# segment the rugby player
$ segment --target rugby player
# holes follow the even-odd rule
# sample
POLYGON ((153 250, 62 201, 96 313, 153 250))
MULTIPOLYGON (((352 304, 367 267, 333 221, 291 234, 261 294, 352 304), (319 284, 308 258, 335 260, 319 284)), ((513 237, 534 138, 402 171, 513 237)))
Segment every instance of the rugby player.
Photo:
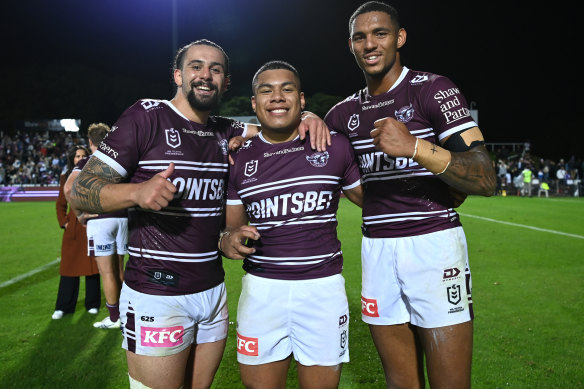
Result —
POLYGON ((483 134, 471 116, 465 98, 454 83, 444 76, 409 69, 400 63, 400 50, 406 42, 406 30, 400 26, 397 10, 393 7, 379 1, 370 1, 359 6, 349 19, 349 47, 365 77, 366 87, 342 101, 330 110, 324 120, 330 129, 345 134, 350 140, 358 159, 364 187, 362 259, 362 319, 368 324, 383 366, 388 388, 424 388, 423 358, 424 354, 431 388, 470 388, 471 361, 473 337, 473 311, 471 295, 471 278, 464 232, 458 215, 454 208, 469 194, 491 196, 494 192, 496 181, 490 157, 484 145, 483 134))
MULTIPOLYGON (((169 101, 148 99, 140 100, 123 113, 75 181, 71 197, 77 209, 98 214, 128 208, 129 252, 120 299, 120 310, 123 346, 126 351, 131 387, 210 387, 222 357, 227 336, 228 318, 223 268, 217 245, 222 220, 223 200, 228 167, 228 140, 234 137, 255 135, 257 127, 229 119, 210 115, 229 85, 229 58, 220 46, 208 40, 198 40, 178 50, 174 61, 173 80, 177 87, 175 97, 169 101)), ((303 136, 309 127, 311 143, 316 149, 325 148, 330 136, 322 120, 309 115, 302 123, 303 136)))
POLYGON ((244 275, 237 313, 237 356, 244 385, 250 388, 285 388, 288 368, 293 357, 297 362, 299 383, 302 388, 338 388, 342 364, 349 361, 348 339, 349 312, 342 274, 343 257, 336 231, 337 223, 336 216, 341 190, 354 203, 362 205, 362 192, 359 173, 350 144, 344 136, 332 134, 332 145, 325 152, 316 152, 297 135, 305 102, 298 73, 294 67, 282 60, 265 63, 255 74, 252 84, 252 105, 261 125, 261 132, 243 145, 234 157, 229 179, 226 212, 226 228, 218 242, 227 257, 243 260, 244 275), (249 247, 241 243, 248 239, 249 247))
MULTIPOLYGON (((124 257, 127 253, 128 227, 127 210, 119 210, 114 212, 91 215, 77 215, 81 222, 86 221, 88 242, 88 255, 95 257, 101 278, 108 314, 105 318, 93 324, 95 328, 110 329, 120 329, 119 300, 123 278, 124 257), (92 218, 86 220, 87 216, 92 218)), ((92 123, 88 128, 89 145, 92 153, 90 159, 111 128, 105 123, 92 123)), ((85 158, 78 162, 64 186, 65 196, 69 199, 73 183, 89 159, 85 158)))

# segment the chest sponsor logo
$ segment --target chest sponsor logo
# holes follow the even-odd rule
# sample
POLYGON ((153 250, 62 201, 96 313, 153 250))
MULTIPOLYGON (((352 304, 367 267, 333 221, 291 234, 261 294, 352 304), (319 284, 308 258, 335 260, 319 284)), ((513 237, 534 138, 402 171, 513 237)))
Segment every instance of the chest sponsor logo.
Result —
POLYGON ((153 327, 147 327, 141 326, 141 345, 147 347, 171 347, 179 345, 183 343, 184 330, 184 326, 165 327, 161 328, 153 327))
POLYGON ((460 285, 453 284, 452 286, 448 287, 447 288, 447 294, 448 302, 454 305, 460 304, 461 300, 461 290, 460 285))
POLYGON ((326 166, 329 159, 329 154, 326 150, 325 152, 318 152, 306 157, 306 158, 310 164, 314 167, 322 167, 326 166))
POLYGON ((250 177, 256 173, 257 172, 258 164, 258 160, 252 160, 247 162, 246 161, 244 172, 245 176, 250 177))
POLYGON ((406 106, 403 107, 398 110, 395 111, 395 116, 397 120, 403 123, 406 123, 410 121, 413 117, 414 113, 414 109, 411 103, 410 105, 406 106))
POLYGON ((347 126, 350 131, 353 131, 358 128, 360 123, 359 114, 353 114, 349 119, 347 126))
POLYGON ((181 144, 181 140, 179 131, 178 131, 173 128, 169 129, 165 129, 165 131, 166 141, 169 146, 175 148, 179 147, 181 144))
POLYGON ((374 172, 398 170, 401 170, 418 166, 418 164, 410 158, 402 157, 393 158, 382 152, 373 152, 360 155, 357 156, 360 170, 362 174, 374 172))
POLYGON ((379 317, 378 308, 376 299, 369 299, 362 296, 361 299, 362 313, 364 316, 375 317, 379 317))
POLYGON ((330 208, 333 196, 333 191, 309 191, 305 193, 300 192, 277 195, 269 198, 265 198, 246 204, 246 211, 249 216, 258 219, 263 219, 292 214, 294 215, 316 211, 320 211, 330 208))
POLYGON ((193 200, 220 200, 223 198, 225 185, 224 180, 212 178, 194 178, 190 177, 186 178, 180 177, 176 177, 172 182, 177 189, 177 191, 174 196, 175 199, 193 200))
POLYGON ((238 333, 237 334, 237 352, 244 355, 253 356, 258 356, 258 338, 253 338, 244 336, 238 333))

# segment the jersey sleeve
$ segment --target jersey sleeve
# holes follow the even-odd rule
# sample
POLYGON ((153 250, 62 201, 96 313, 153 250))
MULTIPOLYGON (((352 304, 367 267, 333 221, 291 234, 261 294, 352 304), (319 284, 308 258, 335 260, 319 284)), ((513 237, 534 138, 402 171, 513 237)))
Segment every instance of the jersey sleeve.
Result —
POLYGON ((333 144, 337 143, 344 156, 345 168, 342 183, 342 190, 348 190, 354 188, 361 184, 361 177, 352 146, 347 138, 337 133, 333 133, 333 144))
POLYGON ((149 115, 145 111, 157 102, 153 100, 143 100, 127 109, 111 128, 111 130, 100 144, 94 155, 115 170, 123 177, 128 177, 134 172, 138 165, 140 157, 141 150, 144 150, 148 142, 152 128, 149 115))
POLYGON ((343 118, 344 117, 342 107, 343 101, 332 107, 326 115, 324 119, 325 124, 328 126, 330 131, 334 131, 344 135, 347 135, 348 132, 346 122, 343 118))
POLYGON ((234 159, 234 164, 230 165, 230 169, 227 188, 227 192, 226 205, 239 205, 243 204, 243 203, 237 191, 236 184, 237 181, 236 176, 236 172, 240 169, 237 158, 238 154, 236 154, 231 157, 234 159))
POLYGON ((425 109, 425 113, 432 123, 435 132, 440 140, 458 132, 477 126, 477 124, 471 116, 466 99, 455 84, 447 77, 438 76, 429 84, 425 96, 425 100, 422 105, 425 109))

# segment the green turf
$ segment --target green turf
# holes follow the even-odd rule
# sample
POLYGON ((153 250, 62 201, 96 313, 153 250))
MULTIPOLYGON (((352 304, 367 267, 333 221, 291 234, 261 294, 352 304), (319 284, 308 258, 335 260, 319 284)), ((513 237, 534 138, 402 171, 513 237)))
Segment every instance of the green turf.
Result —
MULTIPOLYGON (((584 283, 584 203, 582 199, 566 198, 470 197, 459 209, 467 236, 473 281, 473 298, 476 316, 472 383, 475 388, 584 388, 584 368, 579 357, 584 348, 582 319, 584 283)), ((119 388, 128 387, 125 360, 119 332, 95 330, 91 325, 95 317, 86 313, 80 300, 76 313, 58 321, 51 320, 58 285, 58 265, 56 264, 32 276, 0 289, 1 334, 0 341, 0 388, 119 388)), ((54 202, 34 203, 0 203, 0 284, 48 263, 59 256, 62 232, 56 222, 54 202)), ((367 328, 360 320, 360 210, 343 198, 338 216, 345 260, 344 270, 351 313, 350 363, 344 366, 340 388, 384 388, 383 373, 367 328)), ((240 388, 235 349, 235 327, 231 324, 226 352, 212 388, 240 388)), ((241 262, 225 261, 231 321, 234 321, 242 273, 241 262)), ((295 369, 290 370, 288 387, 296 388, 295 369)), ((103 307, 98 318, 106 315, 103 307)))

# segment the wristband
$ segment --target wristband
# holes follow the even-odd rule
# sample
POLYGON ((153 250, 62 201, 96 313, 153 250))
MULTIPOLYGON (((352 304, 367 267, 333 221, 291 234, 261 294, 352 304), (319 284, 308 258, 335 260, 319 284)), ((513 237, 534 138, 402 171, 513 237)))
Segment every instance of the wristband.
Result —
POLYGON ((418 146, 419 138, 416 138, 415 149, 414 147, 414 152, 411 158, 413 160, 416 156, 418 150, 418 146))
POLYGON ((230 231, 223 231, 222 233, 221 231, 218 241, 218 249, 222 254, 223 252, 223 251, 221 247, 221 244, 224 237, 230 234, 230 231))
POLYGON ((412 159, 436 175, 444 173, 449 166, 452 157, 450 151, 447 150, 439 146, 422 139, 417 138, 415 150, 412 159))

